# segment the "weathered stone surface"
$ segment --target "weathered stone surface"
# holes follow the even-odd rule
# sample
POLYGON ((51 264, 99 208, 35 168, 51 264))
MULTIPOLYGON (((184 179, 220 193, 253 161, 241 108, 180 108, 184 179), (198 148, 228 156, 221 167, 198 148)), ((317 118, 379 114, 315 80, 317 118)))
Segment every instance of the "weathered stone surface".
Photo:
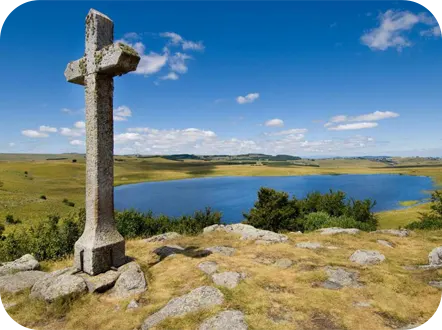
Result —
POLYGON ((7 292, 14 293, 19 292, 23 290, 31 288, 36 282, 50 275, 47 274, 47 273, 39 271, 25 271, 7 275, 5 275, 0 277, 0 292, 7 292))
POLYGON ((323 282, 321 286, 327 289, 333 290, 337 290, 342 288, 342 285, 338 284, 340 283, 337 283, 330 281, 326 280, 328 281, 323 282))
POLYGON ((131 262, 119 268, 119 272, 121 272, 121 274, 118 278, 112 290, 112 295, 119 298, 124 298, 145 292, 147 289, 147 285, 144 274, 138 264, 134 262, 131 262))
POLYGON ((345 234, 349 234, 354 235, 360 233, 360 230, 355 228, 344 228, 333 227, 329 228, 323 228, 318 230, 322 235, 326 235, 345 234))
POLYGON ((349 271, 345 269, 341 268, 326 267, 326 269, 325 270, 328 276, 328 282, 334 283, 337 284, 342 287, 346 287, 359 288, 363 286, 358 282, 358 280, 359 275, 357 272, 353 271, 349 271))
POLYGON ((199 328, 199 330, 247 330, 248 328, 244 315, 241 311, 233 310, 230 310, 221 312, 214 316, 204 321, 199 328))
POLYGON ((436 248, 431 251, 428 257, 430 266, 442 266, 442 246, 436 248))
POLYGON ((256 239, 255 244, 260 245, 268 245, 276 243, 277 242, 271 241, 261 240, 257 240, 256 239))
POLYGON ((139 303, 138 305, 137 301, 133 300, 131 300, 127 306, 126 308, 127 310, 131 310, 139 308, 139 303))
POLYGON ((142 330, 146 330, 151 328, 168 317, 181 316, 186 314, 213 307, 213 306, 220 305, 224 302, 224 297, 220 290, 209 286, 204 286, 193 290, 187 294, 173 299, 168 302, 167 305, 157 312, 147 318, 144 322, 141 328, 142 330))
POLYGON ((212 247, 206 248, 205 250, 210 252, 220 254, 226 256, 231 256, 235 253, 236 249, 231 247, 221 246, 214 246, 212 247))
POLYGON ((89 292, 93 293, 94 292, 101 293, 106 291, 112 288, 115 284, 121 273, 118 271, 110 270, 106 272, 95 276, 91 276, 85 273, 77 275, 81 277, 85 280, 89 292))
POLYGON ((381 263, 385 260, 385 256, 378 252, 379 251, 365 250, 356 250, 358 251, 354 252, 350 258, 350 261, 363 265, 373 265, 381 263))
POLYGON ((177 245, 168 245, 157 248, 153 252, 162 258, 165 258, 169 256, 174 255, 181 252, 185 251, 185 248, 182 247, 177 245))
POLYGON ((44 300, 48 302, 52 302, 57 299, 69 297, 77 297, 87 293, 87 286, 84 280, 80 277, 72 275, 66 274, 58 276, 49 276, 42 279, 36 282, 32 288, 30 296, 34 298, 40 299, 44 300))
POLYGON ((276 266, 283 269, 286 269, 292 266, 293 265, 293 261, 287 258, 280 258, 282 259, 277 259, 274 264, 276 266))
POLYGON ((391 235, 399 237, 407 237, 410 235, 411 231, 404 229, 396 230, 398 229, 385 229, 381 230, 378 230, 373 233, 379 233, 384 234, 391 235))
POLYGON ((221 273, 217 273, 212 275, 212 279, 215 284, 221 286, 226 287, 230 289, 235 288, 244 277, 244 275, 240 273, 236 272, 223 272, 221 273))
POLYGON ((353 306, 361 308, 368 308, 372 306, 373 305, 369 302, 366 302, 363 301, 359 302, 355 302, 354 301, 353 306))
POLYGON ((154 236, 151 237, 144 240, 146 242, 150 242, 148 243, 155 242, 163 242, 167 240, 175 239, 181 237, 181 235, 175 232, 168 232, 166 233, 154 236))
POLYGON ((442 281, 431 281, 430 280, 429 285, 437 288, 442 289, 442 281))
POLYGON ((218 264, 216 262, 212 261, 207 261, 199 264, 198 267, 200 270, 209 275, 215 274, 218 268, 218 264))
POLYGON ((296 244, 296 247, 300 248, 313 249, 318 249, 323 247, 322 244, 321 244, 317 242, 301 242, 296 244))
POLYGON ((377 240, 377 244, 378 242, 379 244, 390 248, 394 248, 394 244, 388 241, 384 240, 377 240))
POLYGON ((15 272, 24 271, 36 270, 40 267, 39 263, 32 255, 28 254, 26 254, 20 258, 11 262, 7 262, 0 265, 0 276, 13 273, 15 272))
POLYGON ((17 303, 13 302, 11 303, 7 303, 3 305, 4 309, 7 310, 17 306, 19 304, 17 303))
POLYGON ((216 231, 223 231, 227 232, 241 235, 241 240, 252 240, 269 241, 277 243, 287 242, 288 238, 286 235, 280 234, 270 231, 258 229, 250 225, 242 224, 233 224, 231 225, 214 225, 204 228, 204 233, 208 233, 216 231))

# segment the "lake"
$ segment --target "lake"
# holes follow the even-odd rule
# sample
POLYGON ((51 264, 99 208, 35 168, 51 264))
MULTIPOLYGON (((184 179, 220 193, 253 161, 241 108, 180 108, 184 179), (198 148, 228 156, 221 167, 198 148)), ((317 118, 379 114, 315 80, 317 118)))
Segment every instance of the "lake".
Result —
POLYGON ((155 182, 149 182, 115 187, 115 208, 119 210, 134 208, 140 211, 152 210, 154 214, 163 214, 171 216, 190 215, 196 210, 201 210, 208 206, 223 213, 223 223, 236 223, 243 220, 242 213, 250 210, 257 198, 257 191, 263 186, 287 192, 291 195, 301 198, 314 191, 327 192, 331 189, 344 191, 349 198, 362 199, 370 198, 377 201, 374 212, 404 208, 398 203, 402 201, 415 200, 422 201, 429 197, 428 191, 434 189, 433 183, 430 177, 385 174, 378 174, 374 175, 326 175, 267 177, 227 177, 201 178, 155 182))

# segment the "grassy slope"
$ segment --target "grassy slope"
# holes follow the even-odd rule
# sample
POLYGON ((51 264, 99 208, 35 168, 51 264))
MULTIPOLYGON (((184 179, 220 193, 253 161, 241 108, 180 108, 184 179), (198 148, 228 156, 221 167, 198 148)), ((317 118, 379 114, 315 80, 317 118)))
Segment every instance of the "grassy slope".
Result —
MULTIPOLYGON (((184 237, 167 243, 200 249, 216 245, 228 245, 238 249, 232 258, 214 254, 204 258, 193 258, 182 255, 167 258, 160 262, 151 251, 162 243, 146 243, 141 240, 127 242, 127 254, 135 258, 141 264, 149 283, 149 290, 141 296, 142 308, 127 312, 125 308, 130 299, 123 301, 114 300, 108 295, 89 295, 74 303, 69 311, 56 306, 28 301, 27 294, 11 295, 2 295, 3 303, 18 302, 16 306, 7 311, 18 323, 33 329, 60 329, 105 330, 138 328, 146 317, 161 308, 171 299, 203 285, 212 285, 210 278, 197 269, 198 262, 212 260, 218 262, 222 271, 238 271, 248 273, 248 278, 237 287, 231 290, 221 288, 227 299, 222 307, 167 320, 158 325, 155 329, 181 330, 196 329, 203 320, 220 310, 238 309, 244 312, 250 329, 284 330, 289 329, 316 329, 333 328, 359 330, 370 328, 381 330, 402 327, 407 325, 424 323, 434 314, 440 302, 442 292, 427 285, 429 280, 442 280, 442 270, 416 271, 404 270, 403 265, 426 264, 428 254, 434 247, 442 245, 442 231, 419 232, 408 238, 401 238, 365 233, 355 236, 325 236, 314 233, 301 235, 289 234, 290 243, 264 246, 236 239, 226 233, 215 233, 193 237, 184 237), (312 286, 313 282, 326 280, 324 266, 341 266, 360 272, 360 281, 366 285, 362 288, 345 288, 341 290, 329 290, 312 286), (364 267, 349 262, 348 257, 359 248, 378 250, 386 256, 386 262, 380 265, 364 267), (255 261, 258 257, 273 258, 289 258, 295 262, 291 268, 284 270, 271 265, 264 265, 255 261), (293 244, 305 241, 317 241, 326 246, 337 246, 337 250, 320 249, 316 251, 296 248, 293 244), (396 243, 396 249, 387 248, 375 242, 380 238, 396 243), (370 302, 373 307, 366 308, 354 307, 354 302, 370 302)), ((44 264, 46 270, 55 270, 71 264, 71 260, 44 264)))
MULTIPOLYGON (((4 219, 7 214, 12 214, 26 223, 43 218, 50 214, 66 215, 76 210, 62 203, 64 197, 74 202, 78 208, 84 205, 84 175, 85 167, 83 155, 41 155, 37 156, 9 155, 0 155, 0 181, 4 183, 0 190, 0 219, 4 219), (68 157, 68 160, 45 160, 56 157, 68 157), (47 200, 40 199, 40 195, 45 195, 47 200), (78 163, 71 163, 73 158, 77 159, 78 163), (27 171, 28 175, 23 174, 27 171)), ((203 162, 199 161, 179 162, 156 158, 140 159, 125 157, 115 157, 121 161, 115 161, 115 184, 117 185, 147 181, 155 181, 210 176, 273 176, 296 175, 333 174, 358 174, 397 173, 431 176, 437 184, 442 185, 442 164, 438 167, 421 167, 393 168, 383 167, 382 163, 365 160, 319 160, 313 163, 320 164, 320 167, 285 166, 219 165, 215 162, 203 162)), ((416 219, 419 211, 428 209, 428 205, 419 205, 404 210, 384 212, 380 213, 381 227, 395 227, 406 224, 416 219)), ((414 160, 402 161, 400 165, 423 165, 414 160)))

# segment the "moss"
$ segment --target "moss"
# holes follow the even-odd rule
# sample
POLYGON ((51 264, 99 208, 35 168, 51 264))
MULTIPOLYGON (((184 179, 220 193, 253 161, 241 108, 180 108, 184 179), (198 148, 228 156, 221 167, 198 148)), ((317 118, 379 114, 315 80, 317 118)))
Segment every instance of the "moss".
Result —
POLYGON ((119 46, 122 51, 131 55, 139 57, 139 54, 131 47, 125 44, 121 43, 119 43, 119 46))
POLYGON ((86 75, 87 71, 86 66, 86 60, 84 58, 79 61, 79 67, 82 75, 86 75))
POLYGON ((98 66, 101 62, 103 58, 103 53, 101 52, 96 52, 94 56, 95 58, 95 64, 98 66))

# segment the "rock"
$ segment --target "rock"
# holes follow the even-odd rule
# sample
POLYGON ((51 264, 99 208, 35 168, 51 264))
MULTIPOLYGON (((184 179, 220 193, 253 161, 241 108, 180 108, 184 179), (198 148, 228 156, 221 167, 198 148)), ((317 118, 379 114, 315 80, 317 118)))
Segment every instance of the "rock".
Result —
POLYGON ((174 255, 178 253, 182 253, 186 249, 182 247, 177 245, 167 245, 158 248, 153 251, 156 254, 162 258, 165 258, 169 256, 174 255))
POLYGON ((304 232, 298 231, 296 232, 289 232, 289 234, 300 235, 304 234, 302 233, 304 232))
POLYGON ((411 231, 404 229, 397 230, 395 229, 385 229, 381 230, 377 230, 374 232, 372 233, 379 233, 384 234, 391 235, 399 237, 408 237, 411 233, 411 231))
POLYGON ((373 305, 369 302, 355 302, 354 301, 353 306, 361 308, 368 308, 372 306, 373 305))
POLYGON ((0 276, 10 274, 15 272, 36 270, 40 267, 39 263, 32 255, 28 254, 27 254, 16 260, 11 262, 7 262, 0 265, 0 276))
POLYGON ((437 288, 442 289, 442 281, 431 281, 430 280, 429 285, 434 287, 437 288))
POLYGON ((119 270, 121 274, 118 278, 112 290, 112 296, 119 298, 124 298, 145 292, 147 289, 147 285, 144 274, 138 264, 134 262, 131 262, 127 264, 120 267, 119 270))
POLYGON ((5 310, 7 310, 17 306, 19 304, 17 303, 14 302, 10 303, 5 303, 3 306, 5 310))
POLYGON ((12 274, 6 275, 0 277, 0 291, 5 292, 15 293, 27 289, 31 288, 36 282, 50 275, 47 274, 47 273, 39 271, 25 271, 12 274))
POLYGON ((357 272, 349 271, 346 270, 342 268, 337 267, 339 268, 326 267, 325 271, 329 277, 327 282, 329 282, 337 284, 342 287, 346 287, 359 288, 363 286, 358 282, 358 280, 359 275, 357 272))
POLYGON ((36 282, 32 288, 30 296, 34 298, 45 300, 47 302, 52 302, 57 299, 70 297, 71 298, 75 298, 84 294, 87 293, 87 286, 84 280, 80 277, 72 275, 66 274, 58 276, 48 276, 36 282))
POLYGON ((221 312, 214 316, 204 321, 199 328, 199 330, 247 330, 248 328, 247 324, 246 324, 244 315, 241 311, 233 310, 230 310, 221 312))
POLYGON ((134 309, 139 308, 139 303, 138 305, 137 301, 133 300, 131 300, 127 306, 126 308, 127 310, 131 310, 134 309))
POLYGON ((50 275, 53 276, 59 276, 65 274, 70 275, 74 275, 80 272, 75 268, 77 267, 68 267, 66 268, 61 269, 51 272, 50 275))
POLYGON ((260 245, 268 245, 276 243, 277 242, 271 241, 261 240, 257 240, 256 239, 255 244, 260 245))
POLYGON ((390 248, 394 248, 394 247, 393 243, 389 242, 385 240, 377 240, 377 244, 378 242, 379 244, 390 248))
POLYGON ((215 247, 211 247, 204 249, 212 253, 217 253, 226 256, 231 256, 235 253, 236 249, 231 247, 221 246, 213 246, 215 247))
POLYGON ((372 265, 381 263, 385 260, 385 256, 378 252, 379 251, 365 250, 356 250, 358 251, 354 252, 350 258, 350 261, 363 265, 372 265))
POLYGON ((442 246, 436 248, 431 251, 428 257, 429 259, 429 265, 432 266, 442 266, 442 246))
POLYGON ((207 261, 199 264, 198 267, 200 270, 209 275, 210 275, 214 274, 217 270, 218 269, 218 265, 216 262, 212 261, 207 261))
POLYGON ((322 244, 315 242, 301 242, 296 244, 296 247, 300 248, 313 249, 317 249, 322 248, 322 244))
POLYGON ((227 232, 241 235, 241 240, 253 240, 268 241, 278 243, 287 242, 288 238, 286 235, 280 234, 270 231, 258 229, 250 225, 242 224, 233 224, 231 225, 214 225, 204 228, 203 232, 208 233, 218 231, 223 231, 227 232))
POLYGON ((292 266, 293 265, 293 261, 289 259, 285 258, 281 258, 283 259, 277 259, 274 264, 276 266, 283 269, 286 269, 292 266))
POLYGON ((168 232, 166 233, 154 236, 151 237, 144 240, 144 241, 149 243, 154 242, 163 242, 167 240, 175 239, 181 237, 181 235, 175 232, 168 232))
POLYGON ((354 235, 360 233, 360 230, 355 228, 344 228, 333 227, 329 228, 323 228, 318 230, 322 235, 326 235, 345 234, 349 234, 354 235))
POLYGON ((244 276, 245 275, 235 272, 223 272, 221 273, 213 274, 212 277, 213 282, 217 285, 225 287, 231 289, 235 288, 243 278, 244 276))
POLYGON ((333 282, 327 280, 327 281, 324 282, 320 285, 323 287, 327 289, 336 290, 343 288, 341 287, 343 286, 337 283, 333 282))
POLYGON ((215 306, 223 304, 224 300, 224 297, 220 290, 216 288, 208 286, 204 286, 193 290, 187 294, 173 299, 168 302, 165 307, 147 318, 143 323, 141 330, 147 330, 169 317, 181 316, 186 314, 195 312, 215 306))
POLYGON ((100 275, 91 276, 85 273, 82 273, 78 275, 84 279, 88 288, 88 291, 91 293, 95 292, 100 293, 104 292, 112 288, 115 284, 121 273, 118 271, 112 270, 99 274, 100 275))
POLYGON ((264 257, 258 257, 254 260, 257 262, 262 264, 269 265, 273 264, 276 261, 270 258, 264 257))

